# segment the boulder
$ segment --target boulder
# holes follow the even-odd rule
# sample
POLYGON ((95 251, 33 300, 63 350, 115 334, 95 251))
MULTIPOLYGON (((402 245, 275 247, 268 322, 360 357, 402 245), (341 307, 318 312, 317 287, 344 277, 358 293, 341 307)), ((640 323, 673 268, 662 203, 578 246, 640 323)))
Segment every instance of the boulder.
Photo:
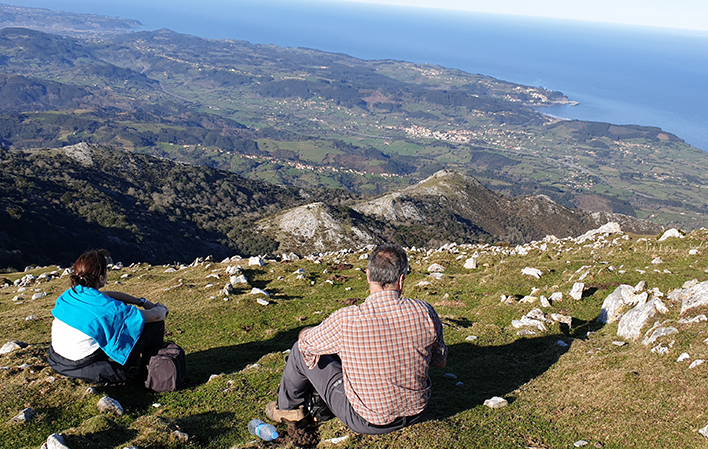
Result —
POLYGON ((428 267, 428 272, 433 273, 442 273, 445 271, 445 267, 439 264, 435 263, 434 263, 428 267))
POLYGON ((657 339, 663 336, 674 334, 679 332, 677 328, 668 326, 670 327, 659 327, 653 330, 649 336, 645 337, 641 344, 648 346, 656 342, 657 339))
POLYGON ((16 340, 13 340, 9 341, 0 348, 0 355, 4 355, 16 350, 24 348, 28 346, 28 344, 16 340))
POLYGON ((569 294, 572 298, 576 300, 580 300, 582 297, 583 292, 585 287, 585 284, 581 282, 575 282, 569 294))
POLYGON ((635 295, 635 288, 630 285, 622 284, 616 288, 614 292, 607 296, 602 305, 601 312, 597 319, 597 322, 602 323, 611 323, 619 319, 622 315, 629 307, 634 306, 638 303, 640 299, 639 295, 635 295))
POLYGON ((30 421, 35 417, 35 413, 33 409, 28 407, 23 410, 17 415, 10 419, 11 422, 20 422, 25 423, 30 421))
POLYGON ((654 316, 658 310, 662 310, 666 309, 665 305, 658 298, 654 298, 646 303, 641 303, 636 306, 623 315, 619 321, 617 335, 629 340, 636 340, 640 335, 642 327, 644 327, 650 318, 654 316))
POLYGON ((708 280, 694 285, 690 288, 684 289, 677 294, 676 291, 669 294, 669 298, 673 300, 678 299, 682 300, 681 313, 682 314, 693 308, 703 306, 708 304, 708 280))
POLYGON ((525 275, 531 276, 539 280, 542 274, 542 271, 538 269, 530 267, 526 267, 522 269, 522 274, 525 275))
POLYGON ((248 284, 248 280, 245 275, 239 275, 237 276, 231 276, 230 278, 230 282, 232 285, 241 284, 248 284))
POLYGON ((251 294, 261 294, 267 296, 265 297, 270 297, 269 292, 268 294, 265 290, 258 288, 253 287, 250 293, 251 294))
POLYGON ((504 407, 508 405, 508 401, 500 397, 495 396, 491 398, 484 401, 484 405, 490 408, 500 408, 504 407))
POLYGON ((248 261, 249 266, 264 266, 265 262, 261 257, 257 256, 254 256, 249 258, 249 263, 248 261))
POLYGON ((42 449, 46 448, 47 449, 70 449, 65 445, 63 437, 59 434, 55 433, 48 437, 46 443, 42 447, 42 449))
POLYGON ((476 269, 477 267, 477 259, 473 257, 466 260, 464 266, 465 269, 476 269))
POLYGON ((104 396, 98 401, 97 406, 101 413, 114 413, 118 415, 123 415, 123 408, 120 403, 116 400, 108 396, 104 396))
POLYGON ((663 241, 669 238, 679 238, 683 239, 684 238, 680 231, 674 228, 671 228, 663 233, 661 237, 657 240, 659 241, 663 241))

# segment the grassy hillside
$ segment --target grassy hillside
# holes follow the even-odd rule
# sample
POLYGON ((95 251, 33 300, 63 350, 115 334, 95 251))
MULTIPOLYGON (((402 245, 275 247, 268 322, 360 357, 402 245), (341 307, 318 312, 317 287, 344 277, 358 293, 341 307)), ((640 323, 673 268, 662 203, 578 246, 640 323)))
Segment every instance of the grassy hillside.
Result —
MULTIPOLYGON (((685 237, 665 240, 626 234, 601 235, 583 242, 570 239, 534 242, 521 251, 505 246, 475 245, 428 251, 409 251, 412 271, 406 280, 405 294, 432 302, 445 324, 445 338, 450 350, 447 369, 431 369, 433 392, 428 421, 382 437, 356 436, 335 419, 320 426, 318 447, 333 447, 324 441, 334 437, 349 436, 336 447, 503 448, 566 448, 583 439, 590 447, 623 448, 675 447, 696 449, 707 444, 697 430, 708 424, 704 401, 707 363, 689 370, 689 362, 708 358, 707 323, 679 324, 680 304, 671 302, 665 295, 692 279, 707 280, 705 254, 708 231, 698 229, 685 237), (594 323, 604 299, 620 284, 637 285, 641 280, 661 292, 669 313, 652 318, 643 332, 657 321, 677 327, 680 332, 658 340, 669 352, 661 356, 636 340, 619 345, 616 322, 602 327, 594 323), (510 323, 540 305, 518 300, 538 288, 537 296, 563 292, 563 299, 542 310, 547 315, 557 313, 572 317, 571 327, 547 323, 547 330, 521 336, 510 323), (493 396, 505 397, 511 405, 494 411, 481 404, 493 396), (446 267, 442 280, 431 280, 426 269, 434 262, 446 267), (574 300, 567 294, 580 278, 586 285, 582 300, 574 300), (542 270, 540 280, 520 273, 525 266, 542 270), (463 269, 464 260, 476 254, 478 269, 463 269), (690 361, 676 361, 682 352, 690 354, 690 361), (446 373, 456 374, 457 381, 444 377, 446 373), (499 301, 502 295, 511 297, 507 304, 499 301)), ((109 272, 109 288, 145 296, 169 305, 168 338, 186 348, 189 383, 180 393, 147 394, 140 386, 98 387, 98 395, 84 395, 87 384, 56 375, 46 364, 45 353, 50 341, 51 309, 57 296, 68 287, 68 279, 57 277, 29 285, 24 293, 14 286, 0 288, 0 343, 17 339, 31 346, 0 357, 0 443, 3 447, 38 448, 50 433, 62 432, 70 448, 122 448, 132 443, 139 448, 186 448, 292 447, 297 438, 280 424, 284 437, 273 444, 254 442, 246 427, 250 418, 264 418, 263 407, 275 394, 287 350, 302 327, 317 324, 332 312, 368 295, 360 252, 342 252, 317 259, 249 267, 246 261, 223 263, 205 261, 188 266, 155 266, 140 264, 109 272), (240 264, 250 283, 226 298, 218 293, 227 281, 226 267, 240 264), (126 410, 123 416, 101 415, 95 405, 103 394, 117 399, 126 410), (32 407, 38 415, 28 424, 8 422, 25 407, 32 407), (270 292, 270 305, 262 306, 250 292, 253 286, 270 292), (181 441, 176 429, 189 435, 187 442, 181 441), (47 296, 32 300, 36 292, 47 292, 47 296), (297 279, 296 269, 305 270, 304 278, 297 279)), ((45 266, 29 272, 37 275, 61 269, 45 266)), ((682 316, 689 319, 707 311, 695 308, 682 316)), ((10 283, 28 273, 5 274, 10 283)))

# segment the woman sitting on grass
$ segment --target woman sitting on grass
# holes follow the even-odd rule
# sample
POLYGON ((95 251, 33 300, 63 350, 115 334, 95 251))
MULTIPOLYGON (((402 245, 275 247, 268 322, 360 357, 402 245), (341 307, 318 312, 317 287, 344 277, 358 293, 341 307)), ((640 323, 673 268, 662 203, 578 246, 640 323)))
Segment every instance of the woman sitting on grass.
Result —
POLYGON ((97 384, 108 383, 121 383, 145 378, 150 357, 163 347, 164 321, 168 313, 168 307, 123 293, 110 291, 98 291, 107 284, 107 266, 111 261, 107 250, 92 250, 81 255, 74 264, 71 278, 71 287, 58 298, 52 313, 54 317, 51 342, 48 353, 49 364, 59 374, 97 384), (144 307, 142 311, 132 305, 144 307))

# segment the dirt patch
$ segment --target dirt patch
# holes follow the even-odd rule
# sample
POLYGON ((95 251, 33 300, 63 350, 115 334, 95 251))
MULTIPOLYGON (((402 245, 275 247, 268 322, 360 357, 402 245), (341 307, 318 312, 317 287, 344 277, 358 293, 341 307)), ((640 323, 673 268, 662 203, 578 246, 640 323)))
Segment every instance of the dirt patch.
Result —
POLYGON ((342 271, 349 270, 353 268, 353 265, 352 265, 348 263, 341 263, 333 267, 334 270, 342 271))
POLYGON ((317 445, 320 440, 318 428, 316 425, 310 424, 308 423, 304 425, 295 423, 290 423, 284 433, 280 440, 285 444, 290 443, 298 447, 313 447, 317 445))
POLYGON ((361 299, 359 298, 349 298, 339 301, 343 304, 348 305, 355 305, 356 303, 361 301, 361 299))
POLYGON ((346 282, 348 278, 346 276, 333 274, 329 276, 326 279, 334 282, 346 282))

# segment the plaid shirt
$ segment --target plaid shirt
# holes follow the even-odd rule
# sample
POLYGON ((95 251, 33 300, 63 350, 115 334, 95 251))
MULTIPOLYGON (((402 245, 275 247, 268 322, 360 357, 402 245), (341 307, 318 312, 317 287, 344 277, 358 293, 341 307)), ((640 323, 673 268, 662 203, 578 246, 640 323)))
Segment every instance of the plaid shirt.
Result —
POLYGON ((370 295, 362 305, 346 307, 336 311, 316 327, 307 329, 300 336, 298 346, 309 369, 316 367, 320 355, 337 354, 342 362, 343 378, 345 393, 355 411, 368 422, 375 425, 386 425, 399 417, 416 415, 426 408, 431 392, 428 366, 446 361, 447 349, 443 339, 442 323, 432 306, 424 301, 401 297, 399 291, 387 290, 370 295))

